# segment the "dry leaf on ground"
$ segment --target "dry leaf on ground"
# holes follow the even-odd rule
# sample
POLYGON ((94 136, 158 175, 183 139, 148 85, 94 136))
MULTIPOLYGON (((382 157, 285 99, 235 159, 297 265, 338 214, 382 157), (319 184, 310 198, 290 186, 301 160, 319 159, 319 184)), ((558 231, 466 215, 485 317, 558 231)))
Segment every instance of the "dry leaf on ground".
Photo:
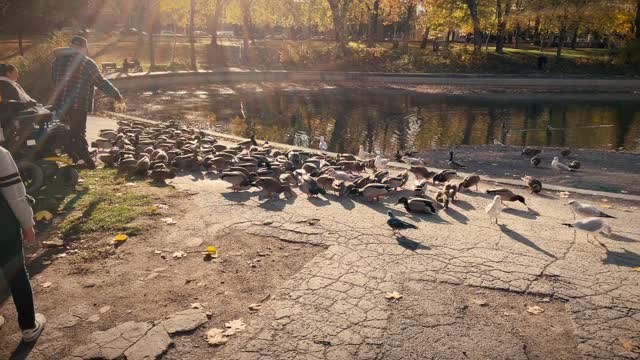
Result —
POLYGON ((204 309, 204 305, 200 303, 192 303, 191 306, 192 309, 197 309, 202 310, 204 309))
POLYGON ((246 324, 241 320, 243 319, 238 319, 225 323, 225 326, 227 329, 224 334, 224 335, 229 336, 233 335, 246 329, 246 324))
POLYGON ((385 298, 389 300, 398 300, 402 298, 402 295, 396 291, 392 291, 394 292, 388 292, 385 294, 385 298))
POLYGON ((633 269, 634 271, 639 272, 640 272, 640 267, 637 267, 633 269))
POLYGON ((35 214, 34 217, 36 221, 50 221, 53 217, 51 213, 49 211, 43 210, 44 211, 40 211, 35 214))
POLYGON ((621 341, 622 345, 626 350, 631 352, 640 353, 640 343, 631 339, 620 338, 619 340, 621 341))
POLYGON ((182 258, 187 256, 187 254, 183 251, 177 251, 173 253, 172 257, 175 259, 182 259, 182 258))
POLYGON ((41 285, 44 288, 48 288, 48 287, 52 286, 52 283, 50 282, 46 282, 41 285))
POLYGON ((220 329, 214 328, 208 331, 206 335, 207 337, 207 341, 209 345, 216 346, 225 344, 228 340, 226 336, 224 335, 224 331, 220 329))
POLYGON ((544 312, 545 310, 542 308, 538 306, 532 306, 527 309, 527 313, 528 312, 532 314, 540 314, 544 312))
POLYGON ((168 225, 173 225, 177 223, 176 221, 175 221, 171 218, 161 218, 160 221, 163 222, 168 225))

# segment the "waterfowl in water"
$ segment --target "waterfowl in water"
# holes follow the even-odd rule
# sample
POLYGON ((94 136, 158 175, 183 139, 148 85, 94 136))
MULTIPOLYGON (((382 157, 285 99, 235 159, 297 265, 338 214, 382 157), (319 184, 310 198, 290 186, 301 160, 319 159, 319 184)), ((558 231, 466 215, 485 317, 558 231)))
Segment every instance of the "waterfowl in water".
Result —
POLYGON ((563 171, 574 172, 575 170, 560 162, 558 157, 554 157, 553 161, 552 159, 551 167, 555 170, 559 171, 563 171))
POLYGON ((243 172, 237 171, 228 171, 222 173, 220 179, 231 184, 231 189, 235 192, 248 189, 253 185, 249 179, 243 172))
POLYGON ((530 159, 531 166, 535 167, 539 166, 541 162, 541 158, 539 156, 535 156, 530 159))
POLYGON ((449 153, 449 158, 448 162, 447 162, 450 167, 455 168, 466 168, 466 166, 458 162, 454 159, 454 153, 455 152, 451 151, 449 153))
POLYGON ((405 208, 408 212, 429 213, 436 213, 437 211, 432 201, 426 199, 420 198, 410 198, 402 197, 398 200, 398 204, 403 204, 405 208))
POLYGON ((394 232, 398 230, 413 229, 417 229, 417 226, 413 224, 403 221, 399 219, 390 211, 388 211, 387 214, 389 218, 387 221, 388 226, 394 231, 394 232))
POLYGON ((350 191, 350 194, 355 195, 363 196, 369 201, 374 201, 372 200, 380 201, 380 198, 390 195, 392 189, 388 186, 384 184, 380 184, 374 183, 376 184, 370 184, 361 189, 355 188, 350 191))
POLYGON ((527 185, 530 190, 531 193, 535 193, 537 194, 541 192, 542 188, 542 183, 537 179, 531 176, 526 176, 520 179, 527 185))
POLYGON ((575 160, 568 164, 569 169, 570 168, 576 170, 580 169, 581 165, 581 163, 579 161, 575 160))
POLYGON ((535 148, 530 147, 526 147, 521 151, 521 155, 523 156, 534 157, 538 155, 542 152, 542 150, 535 148))
POLYGON ((595 206, 588 204, 581 203, 574 200, 572 200, 567 203, 568 206, 570 206, 574 214, 582 218, 589 217, 615 218, 617 218, 608 214, 602 211, 595 206))
POLYGON ((467 189, 473 186, 475 186, 477 192, 478 190, 478 185, 480 181, 480 176, 476 174, 472 174, 464 178, 462 182, 459 185, 458 190, 459 192, 462 188, 467 189))
POLYGON ((485 211, 489 217, 492 222, 494 218, 495 220, 495 224, 498 224, 498 218, 500 214, 504 208, 500 195, 496 195, 492 201, 485 209, 485 211))
POLYGON ((492 194, 500 196, 501 200, 504 202, 513 202, 517 201, 522 203, 526 206, 525 198, 519 195, 515 194, 510 190, 503 188, 496 188, 494 189, 485 190, 487 194, 492 194))

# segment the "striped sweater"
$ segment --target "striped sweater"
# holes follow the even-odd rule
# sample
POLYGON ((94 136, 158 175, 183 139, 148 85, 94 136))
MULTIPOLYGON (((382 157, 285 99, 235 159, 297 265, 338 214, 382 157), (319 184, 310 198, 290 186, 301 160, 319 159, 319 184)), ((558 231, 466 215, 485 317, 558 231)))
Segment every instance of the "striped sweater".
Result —
MULTIPOLYGON (((26 191, 21 179, 16 165, 9 151, 0 146, 0 188, 1 194, 15 217, 23 228, 32 228, 35 224, 33 218, 33 212, 26 197, 26 191)), ((12 214, 6 214, 2 213, 0 216, 9 216, 12 214)))

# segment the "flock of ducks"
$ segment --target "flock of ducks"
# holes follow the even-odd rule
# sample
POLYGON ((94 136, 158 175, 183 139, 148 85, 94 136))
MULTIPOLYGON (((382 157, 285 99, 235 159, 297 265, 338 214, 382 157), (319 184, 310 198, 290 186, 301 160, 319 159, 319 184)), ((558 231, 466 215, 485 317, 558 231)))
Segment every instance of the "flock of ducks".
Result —
MULTIPOLYGON (((274 148, 267 142, 259 144, 254 137, 231 146, 219 144, 216 139, 204 132, 187 127, 175 121, 162 124, 151 124, 128 121, 118 121, 118 129, 100 130, 100 138, 91 144, 97 151, 97 158, 107 167, 116 168, 121 175, 149 178, 160 184, 175 177, 179 171, 206 171, 219 173, 219 180, 229 183, 233 192, 247 190, 253 187, 259 188, 267 198, 278 199, 282 196, 287 199, 295 198, 298 194, 292 189, 297 188, 309 198, 331 193, 338 197, 360 197, 370 201, 379 201, 402 190, 409 190, 412 196, 401 196, 396 203, 411 213, 435 214, 441 209, 447 209, 456 199, 460 192, 477 190, 481 179, 477 174, 468 175, 460 181, 456 169, 467 168, 455 159, 453 150, 449 154, 448 163, 452 169, 437 171, 429 170, 415 152, 397 153, 395 159, 408 165, 409 169, 391 173, 387 168, 390 159, 368 154, 361 145, 358 156, 351 154, 338 154, 334 157, 323 153, 295 150, 284 151, 274 148), (435 187, 433 199, 428 198, 427 189, 430 185, 435 187), (410 173, 413 177, 413 183, 409 183, 410 173)), ((594 206, 570 200, 569 205, 575 215, 581 217, 576 222, 565 225, 594 235, 600 233, 611 234, 611 227, 602 219, 612 217, 594 206)), ((485 209, 491 221, 498 224, 498 217, 508 203, 521 203, 526 206, 525 198, 506 188, 493 188, 485 192, 495 196, 485 209)), ((416 225, 400 220, 389 210, 387 223, 394 231, 415 228, 416 225)), ((561 163, 555 156, 550 167, 556 170, 573 172, 581 166, 576 160, 567 165, 561 163)), ((541 193, 542 183, 530 175, 522 178, 532 194, 541 193)), ((529 156, 532 166, 539 166, 541 150, 532 148, 524 148, 521 155, 529 156)), ((564 157, 570 155, 570 150, 563 150, 560 155, 564 157)), ((319 145, 326 150, 326 143, 319 145)))

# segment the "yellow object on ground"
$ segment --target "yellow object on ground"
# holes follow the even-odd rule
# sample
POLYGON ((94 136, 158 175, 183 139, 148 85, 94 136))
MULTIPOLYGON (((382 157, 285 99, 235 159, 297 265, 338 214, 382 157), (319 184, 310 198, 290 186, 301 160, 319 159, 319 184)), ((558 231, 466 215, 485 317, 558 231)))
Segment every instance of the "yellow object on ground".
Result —
POLYGON ((119 234, 114 237, 114 242, 117 243, 121 243, 126 241, 127 239, 128 241, 128 236, 123 234, 119 234))
POLYGON ((37 221, 49 221, 51 220, 53 216, 52 215, 49 211, 44 210, 38 212, 34 215, 34 219, 37 221))

